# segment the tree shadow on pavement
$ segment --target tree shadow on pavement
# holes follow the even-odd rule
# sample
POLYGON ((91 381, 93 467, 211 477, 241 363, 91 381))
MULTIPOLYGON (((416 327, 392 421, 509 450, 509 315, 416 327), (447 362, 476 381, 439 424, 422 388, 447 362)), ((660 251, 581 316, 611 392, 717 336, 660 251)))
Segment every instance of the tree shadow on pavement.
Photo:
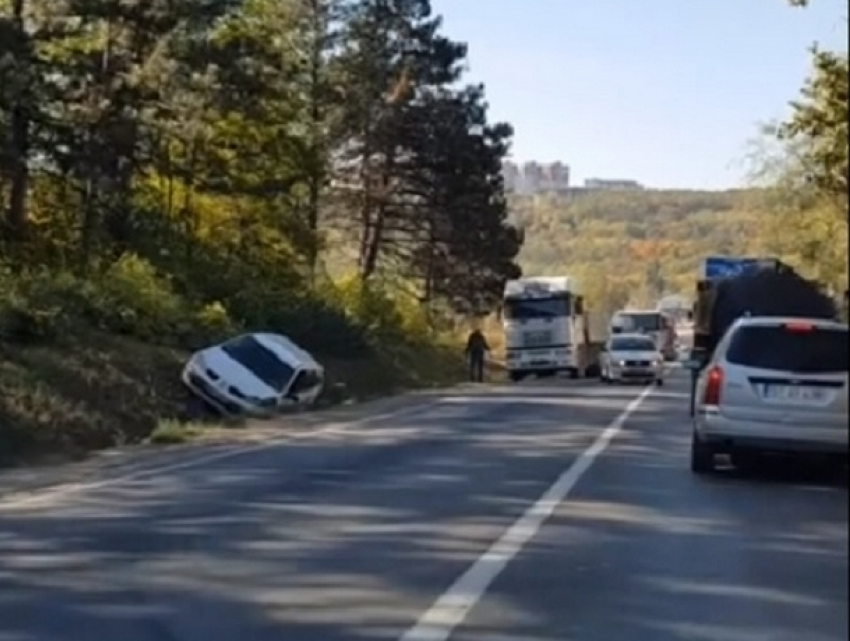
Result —
POLYGON ((203 465, 91 488, 82 492, 45 491, 14 506, 0 506, 0 631, 13 639, 113 639, 130 640, 271 639, 316 640, 397 638, 459 574, 485 550, 634 397, 634 390, 605 391, 594 399, 557 388, 483 388, 450 392, 443 401, 403 419, 389 418, 265 448, 203 465))
MULTIPOLYGON (((0 504, 0 638, 18 641, 136 641, 267 640, 319 641, 396 639, 615 419, 638 391, 598 386, 582 393, 531 385, 461 390, 405 419, 385 419, 183 469, 75 493, 56 490, 14 506, 0 504)), ((595 512, 570 501, 546 530, 557 538, 535 540, 525 555, 542 563, 537 579, 554 592, 549 597, 532 585, 530 595, 495 593, 494 602, 505 606, 495 620, 536 616, 548 631, 559 629, 558 613, 582 607, 582 602, 564 604, 564 578, 577 571, 558 536, 595 563, 629 562, 622 534, 610 533, 610 523, 625 511, 614 498, 580 495, 581 500, 599 502, 595 512)), ((644 403, 610 452, 593 471, 598 492, 614 492, 618 483, 661 493, 682 482, 690 492, 724 491, 715 484, 695 489, 678 450, 671 456, 670 429, 659 428, 679 400, 662 396, 644 403), (649 451, 627 453, 637 445, 649 451), (659 471, 648 465, 667 462, 659 471)), ((686 524, 686 520, 718 521, 718 515, 678 505, 677 498, 632 492, 631 536, 642 542, 643 550, 683 550, 696 536, 716 536, 720 525, 686 524), (666 512, 685 509, 679 520, 666 512)), ((573 636, 539 636, 563 641, 573 636)))
POLYGON ((562 504, 528 549, 500 576, 462 629, 452 636, 452 641, 480 641, 498 639, 625 641, 799 641, 838 641, 847 638, 848 558, 847 493, 806 467, 767 471, 753 478, 725 473, 709 478, 695 477, 688 468, 689 416, 672 389, 670 396, 650 396, 579 484, 570 500, 562 504))

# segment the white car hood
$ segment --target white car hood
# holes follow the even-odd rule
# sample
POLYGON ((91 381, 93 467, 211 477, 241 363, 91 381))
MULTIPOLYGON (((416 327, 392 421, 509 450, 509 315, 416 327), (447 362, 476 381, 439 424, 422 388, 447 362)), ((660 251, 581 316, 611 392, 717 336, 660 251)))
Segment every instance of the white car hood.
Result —
POLYGON ((221 378, 215 383, 223 382, 240 390, 243 395, 259 399, 265 399, 280 396, 282 390, 275 390, 256 377, 253 373, 238 362, 229 357, 220 347, 216 346, 197 352, 195 359, 199 367, 208 368, 221 378))
POLYGON ((635 351, 611 351, 611 357, 613 360, 644 361, 653 361, 660 360, 660 357, 657 352, 649 351, 635 351))

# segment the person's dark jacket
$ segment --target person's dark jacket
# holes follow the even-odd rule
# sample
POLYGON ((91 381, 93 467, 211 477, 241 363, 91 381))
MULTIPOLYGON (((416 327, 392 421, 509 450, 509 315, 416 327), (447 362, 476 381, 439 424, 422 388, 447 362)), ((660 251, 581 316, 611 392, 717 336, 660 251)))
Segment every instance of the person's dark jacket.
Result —
POLYGON ((481 331, 476 329, 470 333, 467 341, 466 352, 467 356, 474 357, 483 357, 485 353, 491 351, 485 337, 481 331))

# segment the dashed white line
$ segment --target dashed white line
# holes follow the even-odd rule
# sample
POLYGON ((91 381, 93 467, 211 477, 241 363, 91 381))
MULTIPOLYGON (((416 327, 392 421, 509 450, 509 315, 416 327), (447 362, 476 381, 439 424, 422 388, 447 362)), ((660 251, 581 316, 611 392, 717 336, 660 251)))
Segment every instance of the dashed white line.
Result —
POLYGON ((468 614, 485 594, 495 579, 537 533, 559 504, 564 501, 580 479, 620 431, 627 420, 653 391, 654 385, 643 390, 639 396, 630 402, 626 408, 554 483, 514 524, 445 591, 419 619, 416 624, 400 637, 399 641, 448 641, 452 633, 465 619, 468 614))

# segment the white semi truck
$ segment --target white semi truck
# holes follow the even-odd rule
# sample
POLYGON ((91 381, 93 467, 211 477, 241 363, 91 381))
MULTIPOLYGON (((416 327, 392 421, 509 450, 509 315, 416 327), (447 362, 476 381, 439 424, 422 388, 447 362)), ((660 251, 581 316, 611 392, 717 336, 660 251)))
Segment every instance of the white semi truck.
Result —
POLYGON ((507 282, 504 291, 502 313, 506 354, 505 362, 511 380, 518 381, 529 375, 552 376, 565 371, 572 377, 592 376, 598 374, 599 352, 605 337, 594 335, 597 325, 588 314, 577 281, 569 276, 524 278, 507 282))

